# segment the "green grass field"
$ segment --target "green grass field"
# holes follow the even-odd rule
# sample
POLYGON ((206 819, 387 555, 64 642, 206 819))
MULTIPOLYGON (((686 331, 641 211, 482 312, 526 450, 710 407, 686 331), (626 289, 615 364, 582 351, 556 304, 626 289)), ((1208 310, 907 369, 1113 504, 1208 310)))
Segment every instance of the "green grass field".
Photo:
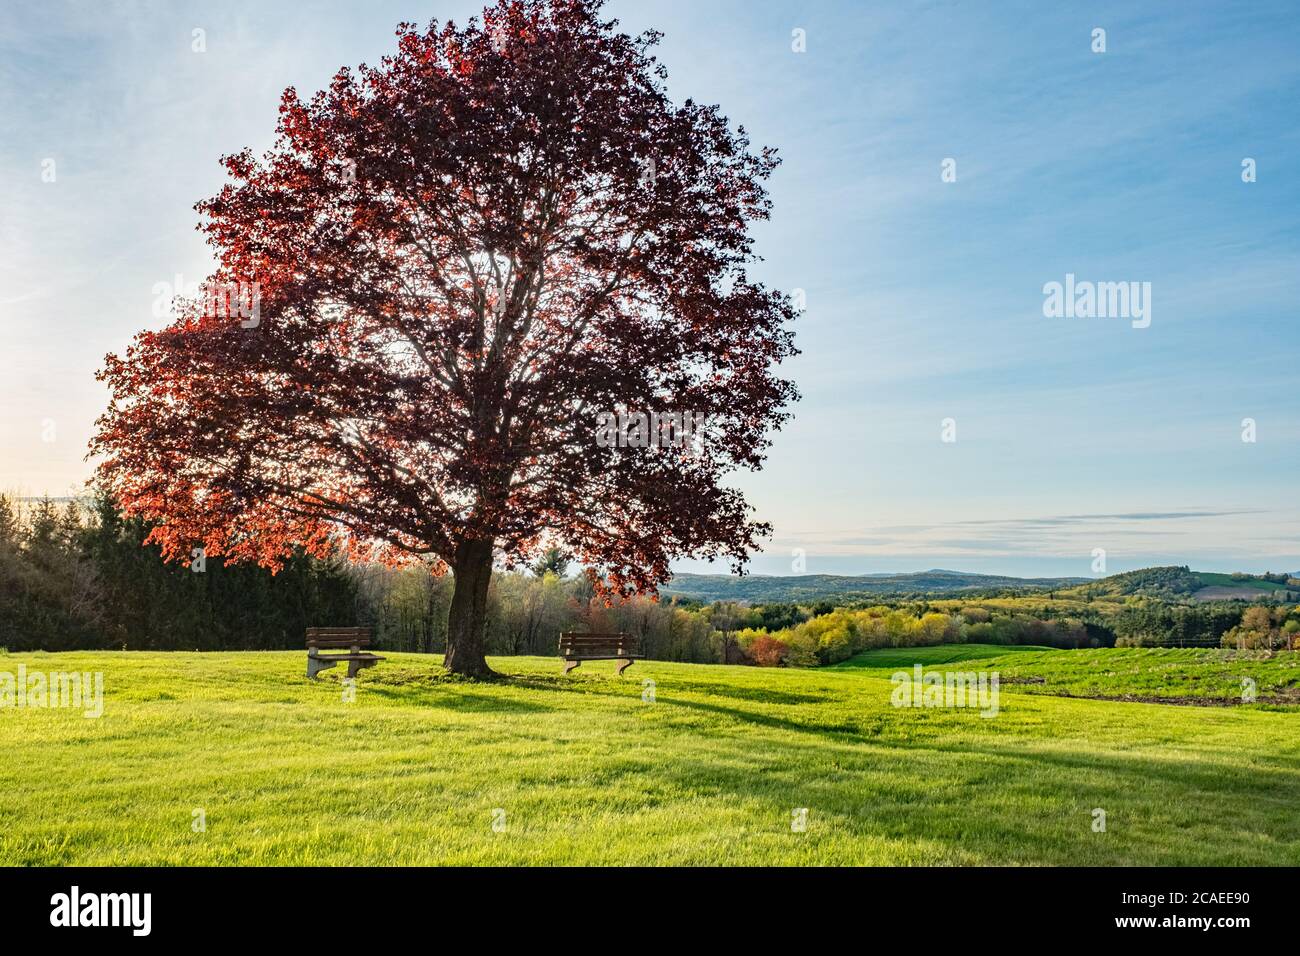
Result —
POLYGON ((1063 651, 1035 646, 954 645, 869 651, 839 665, 834 669, 870 673, 887 679, 894 672, 919 662, 925 667, 970 662, 954 669, 998 671, 1004 691, 1065 696, 1156 702, 1241 705, 1247 680, 1251 681, 1258 705, 1291 708, 1300 702, 1300 651, 1274 653, 1220 649, 1116 648, 1063 651))
POLYGON ((1206 572, 1195 572, 1196 576, 1200 579, 1205 586, 1240 588, 1263 591, 1282 591, 1295 589, 1283 583, 1252 578, 1235 578, 1231 575, 1226 573, 1206 572))
MULTIPOLYGON (((556 659, 498 658, 492 664, 511 679, 488 685, 448 679, 430 657, 400 654, 361 676, 355 703, 345 703, 336 670, 316 684, 305 679, 303 652, 13 654, 0 656, 0 670, 103 671, 106 704, 99 720, 66 710, 0 709, 0 864, 1300 864, 1300 716, 1293 708, 1176 706, 1043 696, 1034 685, 1005 687, 998 716, 984 720, 974 710, 893 708, 887 669, 920 657, 908 650, 884 665, 804 671, 640 662, 620 680, 609 663, 589 664, 565 678, 556 659), (795 809, 808 808, 806 832, 791 829, 795 809), (1105 809, 1106 832, 1093 832, 1094 808, 1105 809), (197 809, 205 814, 206 833, 192 829, 197 809), (646 700, 645 678, 655 681, 653 702, 646 700)), ((1069 667, 1105 653, 995 649, 997 656, 966 658, 971 666, 1069 667)), ((988 648, 931 648, 923 656, 945 651, 982 655, 988 648)))

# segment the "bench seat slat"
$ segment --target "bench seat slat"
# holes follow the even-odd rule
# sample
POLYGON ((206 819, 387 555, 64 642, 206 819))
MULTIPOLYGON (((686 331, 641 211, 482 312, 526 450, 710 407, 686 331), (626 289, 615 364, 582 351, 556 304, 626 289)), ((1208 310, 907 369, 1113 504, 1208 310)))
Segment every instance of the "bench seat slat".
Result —
POLYGON ((624 659, 640 658, 637 638, 627 633, 582 633, 566 632, 561 634, 559 642, 559 651, 566 661, 583 660, 624 659))
POLYGON ((625 632, 599 633, 563 632, 560 636, 558 649, 565 663, 565 675, 585 661, 614 660, 619 662, 616 669, 619 676, 636 660, 641 659, 637 638, 625 632))
POLYGON ((306 629, 306 645, 310 651, 321 649, 359 649, 370 646, 372 640, 372 630, 368 627, 316 627, 306 629))

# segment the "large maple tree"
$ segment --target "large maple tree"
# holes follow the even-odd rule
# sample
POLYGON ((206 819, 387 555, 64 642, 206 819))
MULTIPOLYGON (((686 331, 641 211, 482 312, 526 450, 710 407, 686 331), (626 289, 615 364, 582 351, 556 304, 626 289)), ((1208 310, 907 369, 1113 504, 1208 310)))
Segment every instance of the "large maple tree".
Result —
POLYGON ((189 559, 192 549, 275 567, 297 547, 323 556, 344 542, 352 555, 373 560, 424 562, 455 574, 445 664, 455 672, 483 677, 487 594, 494 564, 514 565, 557 545, 583 563, 607 595, 652 591, 669 577, 669 560, 687 555, 729 559, 738 570, 767 528, 724 477, 737 468, 760 468, 769 439, 798 393, 775 370, 793 349, 790 299, 751 280, 751 223, 770 213, 764 182, 778 162, 711 106, 668 100, 664 70, 650 53, 659 35, 627 36, 590 0, 498 3, 467 24, 399 25, 397 50, 376 66, 340 70, 328 88, 303 101, 292 88, 283 93, 276 144, 260 159, 247 150, 222 159, 230 178, 218 195, 196 206, 219 264, 212 283, 256 293, 256 314, 213 307, 209 297, 183 302, 168 328, 139 334, 123 356, 109 355, 100 374, 113 396, 92 443, 102 481, 127 511, 157 523, 152 537, 172 559, 189 559), (599 415, 620 410, 705 415, 709 427, 690 442, 601 442, 599 415))

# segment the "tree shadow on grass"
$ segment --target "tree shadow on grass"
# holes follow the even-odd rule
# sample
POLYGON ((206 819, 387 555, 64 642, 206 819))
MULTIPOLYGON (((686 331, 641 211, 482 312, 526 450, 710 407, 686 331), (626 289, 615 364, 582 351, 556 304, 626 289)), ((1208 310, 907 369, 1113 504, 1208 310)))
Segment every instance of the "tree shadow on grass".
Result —
MULTIPOLYGON (((640 697, 643 691, 643 684, 632 676, 622 678, 610 677, 597 673, 586 675, 515 675, 510 678, 510 685, 539 690, 601 695, 615 697, 640 697)), ((684 681, 668 683, 669 690, 775 705, 823 704, 833 701, 834 697, 823 695, 780 691, 761 688, 742 688, 731 685, 709 682, 684 681)), ((656 695, 661 699, 666 684, 660 680, 655 683, 656 695)))
POLYGON ((779 730, 823 736, 827 735, 844 736, 854 739, 865 739, 873 735, 871 731, 864 728, 863 722, 852 720, 826 721, 808 721, 757 713, 752 711, 688 700, 676 697, 659 695, 657 705, 675 706, 721 716, 740 723, 747 723, 779 730))
POLYGON ((608 678, 598 674, 574 676, 527 674, 510 676, 509 686, 540 691, 639 699, 642 692, 642 684, 629 678, 608 678))
POLYGON ((383 698, 392 703, 418 707, 430 707, 465 713, 553 713, 557 708, 543 704, 516 698, 459 693, 454 685, 442 688, 390 687, 367 685, 363 688, 365 694, 383 698))
POLYGON ((938 850, 948 862, 1059 864, 1069 862, 1224 865, 1300 863, 1300 822, 1295 769, 1275 766, 1245 775, 1232 761, 1122 753, 1031 749, 1034 738, 1012 738, 1006 747, 966 745, 955 741, 865 740, 740 713, 736 719, 805 732, 797 739, 775 741, 765 735, 744 740, 721 762, 706 751, 697 756, 679 754, 648 769, 662 788, 705 795, 725 803, 756 802, 771 809, 741 836, 766 830, 774 838, 788 822, 791 808, 807 807, 838 836, 867 842, 883 838, 938 850), (1093 834, 1090 813, 1102 806, 1124 827, 1108 843, 1093 834))
MULTIPOLYGON (((739 723, 749 723, 774 729, 821 735, 831 734, 846 735, 854 739, 868 739, 878 732, 880 721, 870 717, 866 720, 816 721, 799 720, 682 698, 671 694, 666 696, 658 686, 654 704, 642 703, 642 686, 629 683, 622 690, 617 683, 593 675, 585 680, 559 676, 553 677, 531 675, 512 679, 512 685, 534 690, 591 697, 605 697, 625 700, 637 707, 650 706, 673 706, 728 718, 739 723)), ((834 699, 820 696, 757 690, 751 695, 730 687, 730 693, 721 693, 716 685, 689 683, 673 688, 674 692, 698 692, 704 695, 725 697, 763 704, 791 706, 814 703, 825 703, 834 699)))
MULTIPOLYGON (((1085 773, 1104 771, 1130 789, 1161 780, 1189 791, 1222 789, 1226 779, 1234 781, 1232 788, 1250 794, 1262 787, 1268 789, 1293 787, 1300 772, 1300 761, 1292 773, 1284 766, 1254 768, 1261 776, 1242 783, 1239 772, 1214 761, 1153 756, 1142 753, 1127 755, 1100 749, 1089 753, 1087 741, 1076 741, 1080 751, 1044 750, 1033 746, 1047 739, 1019 733, 1005 737, 1006 746, 976 744, 943 738, 970 731, 959 724, 916 728, 941 739, 909 738, 886 734, 891 722, 908 718, 887 713, 870 712, 837 720, 805 720, 658 693, 655 706, 677 707, 724 718, 741 727, 746 725, 801 735, 803 742, 787 741, 778 746, 819 750, 819 740, 831 748, 861 744, 898 751, 901 760, 910 756, 941 755, 984 757, 1005 763, 1007 773, 1013 773, 1017 763, 1051 767, 1054 772, 1085 773)), ((620 693, 601 688, 599 681, 589 681, 580 686, 567 686, 563 678, 533 682, 519 681, 543 689, 637 700, 636 706, 642 706, 636 693, 620 693)), ((705 685, 689 685, 682 690, 704 690, 705 685)), ((761 746, 773 746, 769 740, 761 746)))
MULTIPOLYGON (((805 721, 701 702, 661 696, 661 703, 717 714, 739 722, 795 733, 834 737, 837 743, 859 742, 911 751, 977 755, 1014 760, 1053 761, 1059 768, 1096 769, 1103 764, 1141 768, 1144 780, 1153 761, 1177 766, 1181 775, 1196 788, 1208 788, 1223 780, 1222 771, 1203 761, 1152 757, 1146 754, 1136 754, 1130 757, 1105 751, 1073 753, 1022 748, 1017 745, 1047 739, 1018 734, 1006 737, 1007 747, 975 745, 962 741, 890 737, 882 737, 881 733, 892 720, 906 720, 910 711, 903 711, 901 715, 869 712, 857 719, 829 722, 805 721)), ((923 729, 939 737, 968 731, 960 723, 923 729)), ((1257 763, 1254 771, 1286 773, 1286 767, 1262 769, 1257 763)), ((1290 768, 1300 778, 1300 760, 1290 768)), ((1076 741, 1080 747, 1090 746, 1085 741, 1076 741)))
MULTIPOLYGON (((362 672, 357 685, 358 693, 380 698, 390 703, 411 706, 435 707, 454 711, 480 713, 540 713, 551 712, 557 709, 544 703, 496 693, 480 693, 490 687, 509 686, 507 682, 471 680, 440 671, 423 671, 396 667, 379 674, 376 667, 362 672)), ((344 675, 323 677, 323 681, 341 687, 344 675)))
POLYGON ((776 705, 824 704, 833 702, 838 699, 833 695, 781 691, 758 687, 754 688, 739 688, 732 685, 708 682, 698 682, 692 681, 673 685, 669 689, 673 691, 696 692, 710 696, 776 705))

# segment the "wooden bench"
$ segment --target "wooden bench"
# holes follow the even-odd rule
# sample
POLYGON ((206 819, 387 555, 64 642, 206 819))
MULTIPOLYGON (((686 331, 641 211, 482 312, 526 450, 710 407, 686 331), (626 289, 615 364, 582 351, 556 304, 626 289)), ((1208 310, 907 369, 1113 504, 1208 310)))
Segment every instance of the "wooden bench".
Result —
POLYGON ((617 674, 621 675, 639 657, 636 637, 625 633, 577 633, 565 632, 560 635, 559 650, 565 662, 564 674, 568 673, 584 661, 595 660, 619 660, 617 674))
POLYGON ((307 666, 307 676, 314 680, 320 671, 330 668, 343 661, 348 663, 347 678, 354 678, 361 669, 373 666, 386 658, 363 650, 371 645, 371 629, 364 627, 342 628, 307 628, 306 641, 308 655, 307 666), (338 650, 344 653, 320 654, 322 650, 330 651, 338 650))

